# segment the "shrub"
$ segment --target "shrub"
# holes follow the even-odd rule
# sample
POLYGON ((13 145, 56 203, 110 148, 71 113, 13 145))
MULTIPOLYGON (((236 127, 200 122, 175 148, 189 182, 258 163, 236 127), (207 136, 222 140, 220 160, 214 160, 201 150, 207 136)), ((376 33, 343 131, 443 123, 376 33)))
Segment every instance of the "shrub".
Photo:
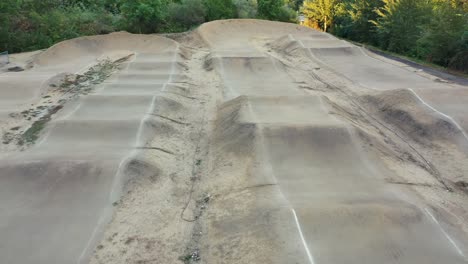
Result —
POLYGON ((278 21, 289 22, 295 21, 297 16, 296 12, 285 4, 284 0, 258 0, 257 14, 259 18, 278 21))
POLYGON ((463 16, 463 10, 446 2, 441 2, 438 4, 433 6, 431 21, 423 26, 424 32, 421 38, 417 42, 417 55, 418 57, 438 64, 443 66, 447 66, 452 58, 458 53, 463 50, 468 50, 468 38, 464 39, 463 36, 465 29, 468 29, 468 15, 463 16))
POLYGON ((257 15, 257 1, 255 0, 234 0, 234 3, 237 9, 238 17, 241 18, 255 18, 257 15))
POLYGON ((122 22, 122 26, 126 29, 131 32, 138 33, 153 33, 158 31, 165 26, 167 15, 167 10, 168 4, 167 0, 141 0, 137 1, 131 0, 121 0, 121 7, 120 5, 121 14, 123 18, 122 22))
POLYGON ((280 12, 278 18, 276 19, 275 20, 283 22, 297 22, 297 12, 295 11, 290 7, 286 5, 280 9, 280 12))
POLYGON ((468 51, 464 51, 457 53, 451 60, 448 65, 448 68, 454 70, 462 72, 466 74, 468 74, 468 51))
POLYGON ((16 6, 17 10, 9 10, 9 12, 0 16, 2 27, 0 27, 0 48, 12 52, 18 52, 41 49, 49 47, 57 42, 84 35, 91 35, 107 33, 115 31, 114 23, 117 17, 109 13, 102 14, 100 10, 86 9, 77 5, 62 5, 59 7, 50 5, 52 1, 41 1, 41 3, 35 2, 25 2, 21 5, 16 6))
POLYGON ((431 13, 427 0, 401 0, 397 1, 393 0, 383 0, 384 6, 376 11, 379 17, 373 22, 376 25, 379 41, 381 47, 390 51, 408 55, 414 55, 414 47, 415 49, 417 39, 422 35, 421 25, 427 23, 428 23, 431 13))
POLYGON ((284 1, 282 0, 258 0, 258 11, 257 13, 260 18, 274 20, 281 16, 281 10, 284 5, 284 1))
POLYGON ((185 28, 189 28, 201 24, 205 21, 206 11, 205 7, 202 0, 184 0, 179 3, 171 3, 169 7, 169 20, 174 24, 179 24, 185 28))
POLYGON ((205 20, 208 21, 223 19, 236 18, 237 16, 237 9, 232 0, 204 0, 204 4, 206 9, 206 15, 205 20))

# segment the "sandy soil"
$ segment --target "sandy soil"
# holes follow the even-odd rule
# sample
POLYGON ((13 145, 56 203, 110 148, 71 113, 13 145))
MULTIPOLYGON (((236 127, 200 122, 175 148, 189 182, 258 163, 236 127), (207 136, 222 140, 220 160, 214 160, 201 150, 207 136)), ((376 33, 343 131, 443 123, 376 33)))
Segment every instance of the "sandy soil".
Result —
POLYGON ((7 263, 372 263, 466 263, 468 251, 468 111, 468 88, 374 54, 330 35, 292 24, 254 20, 227 20, 207 23, 192 32, 159 36, 121 33, 64 41, 45 51, 14 56, 14 62, 26 71, 0 73, 0 127, 3 134, 0 161, 0 235, 0 254, 7 263))

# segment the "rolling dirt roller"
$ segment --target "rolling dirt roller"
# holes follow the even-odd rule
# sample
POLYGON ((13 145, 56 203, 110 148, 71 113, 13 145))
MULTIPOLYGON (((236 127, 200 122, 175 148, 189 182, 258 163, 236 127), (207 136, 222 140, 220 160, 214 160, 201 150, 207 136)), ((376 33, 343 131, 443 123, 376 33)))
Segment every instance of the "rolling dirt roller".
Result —
POLYGON ((330 35, 297 25, 257 20, 222 20, 204 24, 194 31, 167 35, 135 35, 123 32, 75 39, 60 43, 45 51, 12 56, 12 62, 25 66, 22 72, 0 72, 0 122, 3 144, 0 151, 0 263, 89 263, 216 263, 391 264, 468 263, 468 88, 461 83, 445 80, 405 64, 381 56, 330 35))

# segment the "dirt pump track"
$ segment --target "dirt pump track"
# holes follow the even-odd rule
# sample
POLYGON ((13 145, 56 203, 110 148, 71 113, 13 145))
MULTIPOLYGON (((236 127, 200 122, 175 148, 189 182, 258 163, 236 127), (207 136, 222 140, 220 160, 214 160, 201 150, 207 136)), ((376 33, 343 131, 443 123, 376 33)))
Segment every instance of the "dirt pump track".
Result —
POLYGON ((325 33, 292 24, 255 20, 223 20, 206 23, 191 32, 166 35, 136 35, 123 32, 75 39, 60 43, 45 51, 11 58, 13 63, 22 64, 26 70, 21 72, 0 72, 0 126, 4 132, 18 125, 18 133, 31 122, 9 113, 22 111, 46 99, 63 98, 54 88, 74 76, 78 78, 103 59, 116 64, 113 73, 83 93, 62 101, 61 110, 53 114, 34 144, 20 147, 10 143, 1 148, 0 165, 0 255, 5 263, 317 263, 466 263, 468 251, 468 201, 467 197, 468 147, 468 88, 439 78, 401 63, 387 59, 325 33))

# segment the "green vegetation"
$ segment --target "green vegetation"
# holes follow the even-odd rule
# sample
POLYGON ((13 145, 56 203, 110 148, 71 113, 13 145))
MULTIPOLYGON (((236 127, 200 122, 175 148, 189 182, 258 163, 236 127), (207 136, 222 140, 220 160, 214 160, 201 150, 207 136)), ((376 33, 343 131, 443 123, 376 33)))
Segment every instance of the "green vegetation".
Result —
POLYGON ((258 18, 289 22, 295 22, 299 11, 307 17, 306 25, 334 34, 339 37, 377 47, 383 50, 425 61, 468 74, 468 1, 464 0, 240 0, 40 0, 0 0, 0 51, 21 52, 46 48, 60 41, 85 35, 105 34, 116 31, 124 30, 134 33, 162 33, 179 32, 191 29, 205 22, 219 19, 238 18, 258 18))
POLYGON ((76 37, 84 35, 101 34, 108 33, 115 30, 116 16, 108 12, 102 12, 92 4, 87 7, 77 1, 43 0, 39 1, 31 0, 2 0, 0 3, 0 50, 6 50, 12 53, 24 51, 35 50, 48 47, 62 40, 76 37))
MULTIPOLYGON (((69 74, 65 76, 60 85, 56 91, 61 91, 63 95, 67 95, 67 97, 62 97, 55 106, 46 104, 37 106, 35 112, 33 109, 25 110, 18 114, 12 113, 11 117, 15 117, 21 116, 27 120, 31 120, 32 124, 28 129, 21 133, 12 133, 11 131, 17 131, 21 129, 21 126, 12 127, 9 132, 4 133, 3 138, 3 144, 8 144, 14 140, 15 140, 19 146, 28 146, 33 144, 37 141, 48 122, 52 120, 52 116, 62 109, 64 102, 82 94, 87 94, 98 84, 102 83, 106 79, 118 68, 119 64, 127 60, 131 56, 129 56, 113 61, 105 60, 92 67, 82 75, 69 74)), ((46 95, 43 99, 49 98, 52 96, 46 95)), ((55 85, 50 87, 57 87, 55 85)))
MULTIPOLYGON (((45 127, 47 123, 51 120, 51 116, 58 112, 59 110, 63 108, 63 105, 57 105, 48 109, 46 114, 39 119, 33 122, 31 126, 25 132, 21 134, 17 140, 18 145, 22 146, 23 145, 29 145, 34 144, 39 137, 39 136, 41 132, 45 127)), ((16 130, 20 130, 19 126, 16 130)), ((22 113, 27 112, 26 110, 22 113)))
POLYGON ((209 21, 221 19, 226 19, 236 17, 236 7, 233 2, 234 1, 228 0, 204 0, 203 2, 206 9, 206 18, 205 16, 206 21, 209 21))
POLYGON ((337 35, 337 36, 377 47, 381 49, 417 59, 422 60, 465 73, 468 73, 468 1, 464 0, 306 0, 303 4, 302 11, 308 19, 307 25, 337 35))
POLYGON ((258 15, 260 18, 272 20, 285 21, 283 22, 291 21, 295 19, 296 13, 291 8, 287 6, 283 0, 258 0, 258 15))
POLYGON ((39 137, 40 132, 45 128, 45 126, 49 120, 45 119, 44 120, 40 119, 42 120, 35 121, 30 128, 25 131, 21 136, 17 143, 20 145, 29 144, 33 144, 39 137))
POLYGON ((170 21, 175 27, 179 27, 182 29, 189 28, 195 25, 199 25, 205 21, 205 17, 207 12, 205 8, 204 4, 202 0, 183 0, 179 3, 171 3, 169 6, 169 13, 170 21))
POLYGON ((104 34, 116 31, 124 30, 134 33, 165 33, 185 31, 206 22, 218 19, 241 18, 257 18, 294 22, 297 16, 297 12, 292 10, 291 6, 299 6, 297 1, 289 3, 284 0, 257 0, 240 0, 39 0, 0 0, 0 51, 8 51, 12 53, 35 50, 49 47, 57 42, 85 35, 91 35, 104 34))
POLYGON ((192 255, 191 254, 187 254, 182 256, 181 257, 180 255, 179 260, 186 264, 189 264, 190 263, 192 259, 192 255))
POLYGON ((70 74, 66 75, 58 90, 62 92, 68 93, 72 93, 75 95, 86 94, 90 92, 95 86, 101 83, 113 74, 116 69, 118 68, 119 64, 127 60, 130 56, 122 58, 117 61, 113 62, 107 59, 100 62, 92 67, 86 72, 82 75, 70 74))
POLYGON ((317 0, 313 1, 308 1, 304 3, 304 14, 314 22, 314 27, 318 27, 326 32, 328 30, 329 26, 333 24, 333 19, 335 18, 335 14, 337 9, 337 0, 317 0))

